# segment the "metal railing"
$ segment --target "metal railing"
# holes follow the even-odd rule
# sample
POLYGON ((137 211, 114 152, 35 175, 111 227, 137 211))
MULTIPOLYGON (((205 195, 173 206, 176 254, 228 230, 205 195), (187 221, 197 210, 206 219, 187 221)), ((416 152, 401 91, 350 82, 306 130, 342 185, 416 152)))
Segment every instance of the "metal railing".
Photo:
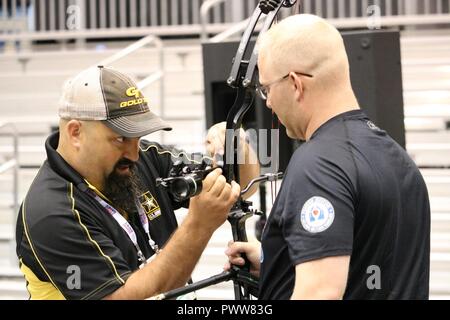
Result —
MULTIPOLYGON (((11 207, 12 213, 12 221, 16 221, 19 209, 19 152, 18 148, 19 142, 19 137, 17 129, 12 123, 4 123, 0 125, 0 131, 5 131, 3 130, 8 129, 6 133, 2 133, 2 136, 12 137, 13 143, 13 152, 11 158, 4 163, 0 165, 0 175, 1 175, 10 170, 13 170, 12 197, 12 202, 11 207)), ((15 223, 13 223, 11 233, 13 237, 7 240, 10 242, 10 266, 16 265, 17 261, 15 257, 15 223)))
MULTIPOLYGON (((140 49, 153 44, 157 50, 159 58, 159 63, 158 70, 152 72, 143 79, 137 83, 139 89, 143 89, 156 82, 156 81, 160 81, 160 89, 159 93, 160 97, 160 105, 161 113, 164 114, 165 106, 165 88, 163 79, 164 79, 165 68, 164 63, 164 50, 163 43, 160 38, 152 35, 149 35, 121 50, 109 57, 100 61, 92 66, 104 65, 102 66, 110 66, 116 62, 125 58, 140 49)), ((13 168, 13 209, 17 212, 19 208, 18 205, 18 183, 19 167, 20 165, 18 161, 19 157, 19 153, 18 149, 19 143, 19 138, 25 134, 19 132, 14 124, 10 123, 0 123, 0 136, 11 136, 13 139, 13 157, 5 163, 0 164, 0 175, 13 168), (9 132, 3 133, 6 128, 10 128, 9 132)), ((26 136, 34 136, 41 135, 43 132, 27 132, 26 136)), ((54 124, 52 119, 42 119, 41 117, 40 122, 44 122, 50 125, 54 124)))
MULTIPOLYGON (((299 12, 304 13, 315 14, 323 17, 338 28, 364 28, 369 27, 374 18, 378 18, 379 25, 384 27, 405 25, 450 24, 450 0, 340 0, 299 0, 299 12)), ((228 0, 206 0, 201 7, 200 11, 201 35, 202 41, 217 42, 223 41, 230 37, 243 31, 248 24, 249 18, 235 24, 210 39, 208 39, 208 17, 212 9, 217 9, 217 6, 228 0)), ((280 11, 280 18, 284 18, 292 14, 292 10, 284 10, 280 11)), ((251 0, 256 6, 258 2, 251 0)))
MULTIPOLYGON (((207 29, 208 20, 207 22, 207 16, 211 10, 226 1, 227 0, 206 0, 202 5, 200 9, 200 15, 201 35, 201 39, 202 41, 206 41, 208 36, 207 29)), ((246 21, 248 20, 247 18, 246 21)))
MULTIPOLYGON (((224 41, 234 35, 239 34, 245 29, 250 21, 251 17, 241 21, 234 24, 229 28, 221 32, 210 39, 208 39, 208 18, 211 10, 217 10, 218 6, 228 0, 206 0, 202 5, 200 9, 200 26, 201 32, 200 37, 203 42, 207 41, 216 43, 224 41)), ((265 17, 262 17, 258 22, 256 29, 259 29, 264 21, 265 21, 265 17)))
MULTIPOLYGON (((203 29, 202 25, 208 25, 208 32, 215 33, 223 31, 248 17, 259 2, 259 0, 95 0, 0 0, 0 41, 45 40, 88 39, 87 38, 144 36, 148 34, 165 35, 201 34, 203 29), (208 11, 205 15, 200 14, 202 10, 208 11)), ((300 12, 315 14, 331 20, 340 28, 366 27, 367 16, 379 15, 385 25, 444 24, 450 24, 450 0, 300 0, 300 12)), ((282 10, 281 17, 290 14, 290 10, 282 10)))
POLYGON ((16 128, 14 124, 10 123, 0 123, 0 131, 4 131, 4 130, 9 128, 9 132, 2 134, 4 136, 8 136, 12 137, 13 143, 13 153, 11 159, 0 165, 0 175, 3 174, 11 169, 13 170, 13 181, 12 188, 13 198, 12 209, 16 214, 19 209, 19 187, 18 183, 19 177, 19 157, 18 144, 19 136, 16 128))

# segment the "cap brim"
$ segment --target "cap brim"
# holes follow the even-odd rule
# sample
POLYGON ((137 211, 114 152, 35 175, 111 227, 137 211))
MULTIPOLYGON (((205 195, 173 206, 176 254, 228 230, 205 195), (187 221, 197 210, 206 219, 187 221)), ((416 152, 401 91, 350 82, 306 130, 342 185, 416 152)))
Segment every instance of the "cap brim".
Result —
POLYGON ((138 114, 124 117, 119 117, 102 121, 104 124, 122 136, 129 138, 133 138, 140 137, 153 133, 160 130, 164 130, 168 131, 173 129, 171 126, 160 118, 155 114, 151 112, 147 112, 138 114))

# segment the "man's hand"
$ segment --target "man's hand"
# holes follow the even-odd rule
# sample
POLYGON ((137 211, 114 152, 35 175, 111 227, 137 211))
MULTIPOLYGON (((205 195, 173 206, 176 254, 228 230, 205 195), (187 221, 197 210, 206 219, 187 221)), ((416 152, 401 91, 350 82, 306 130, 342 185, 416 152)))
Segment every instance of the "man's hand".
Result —
MULTIPOLYGON (((240 178, 240 187, 244 189, 251 180, 259 176, 260 168, 256 153, 250 145, 247 140, 245 131, 241 128, 239 129, 238 154, 238 159, 240 178)), ((213 164, 214 166, 223 164, 224 158, 224 151, 235 150, 232 148, 225 149, 226 126, 226 122, 222 122, 211 127, 208 132, 206 140, 206 148, 207 152, 214 160, 213 164)), ((244 200, 257 191, 257 186, 253 186, 244 196, 244 200)), ((227 158, 232 155, 228 154, 227 158)))
POLYGON ((241 255, 244 252, 246 256, 251 265, 250 268, 250 273, 258 277, 259 277, 260 267, 260 263, 261 247, 260 243, 256 241, 252 242, 235 242, 231 241, 228 243, 228 247, 225 253, 228 257, 229 261, 225 264, 224 268, 225 272, 231 268, 231 264, 239 266, 244 266, 245 262, 241 255))
MULTIPOLYGON (((215 161, 219 160, 223 160, 222 158, 224 154, 225 147, 226 127, 226 122, 222 122, 217 124, 216 124, 209 129, 206 139, 206 149, 208 154, 213 157, 215 161)), ((243 129, 239 129, 239 136, 238 147, 243 148, 240 152, 245 152, 247 148, 246 137, 245 131, 243 129)))
POLYGON ((206 139, 206 149, 208 154, 216 160, 215 155, 222 156, 224 154, 226 126, 226 122, 222 122, 214 125, 208 131, 206 139))
POLYGON ((240 193, 240 186, 232 180, 231 185, 227 183, 221 169, 217 169, 208 174, 208 175, 203 181, 203 186, 202 191, 197 197, 192 197, 190 201, 189 212, 195 218, 207 229, 212 232, 225 222, 226 219, 231 208, 236 202, 240 193))

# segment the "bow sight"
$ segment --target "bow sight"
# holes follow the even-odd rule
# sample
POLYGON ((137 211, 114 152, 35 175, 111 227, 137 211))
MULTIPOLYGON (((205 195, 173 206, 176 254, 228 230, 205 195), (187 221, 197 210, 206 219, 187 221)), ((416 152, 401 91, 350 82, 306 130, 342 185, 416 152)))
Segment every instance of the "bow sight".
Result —
POLYGON ((210 167, 208 163, 204 161, 199 164, 185 164, 182 160, 177 162, 175 162, 167 178, 156 178, 156 186, 161 186, 167 189, 169 193, 173 196, 174 200, 178 202, 182 202, 200 193, 202 189, 202 182, 210 172, 214 170, 215 168, 210 167))

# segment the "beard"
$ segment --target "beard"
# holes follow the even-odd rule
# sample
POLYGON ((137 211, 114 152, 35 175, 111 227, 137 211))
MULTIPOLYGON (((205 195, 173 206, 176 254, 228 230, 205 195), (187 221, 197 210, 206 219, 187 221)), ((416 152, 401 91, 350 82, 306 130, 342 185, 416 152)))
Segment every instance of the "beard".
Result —
POLYGON ((104 194, 112 203, 116 209, 126 211, 124 212, 130 213, 134 212, 136 209, 135 199, 142 193, 142 186, 139 178, 137 174, 137 169, 135 163, 127 159, 123 158, 117 162, 113 170, 106 179, 104 194), (129 174, 122 174, 118 173, 118 167, 129 166, 129 174))

